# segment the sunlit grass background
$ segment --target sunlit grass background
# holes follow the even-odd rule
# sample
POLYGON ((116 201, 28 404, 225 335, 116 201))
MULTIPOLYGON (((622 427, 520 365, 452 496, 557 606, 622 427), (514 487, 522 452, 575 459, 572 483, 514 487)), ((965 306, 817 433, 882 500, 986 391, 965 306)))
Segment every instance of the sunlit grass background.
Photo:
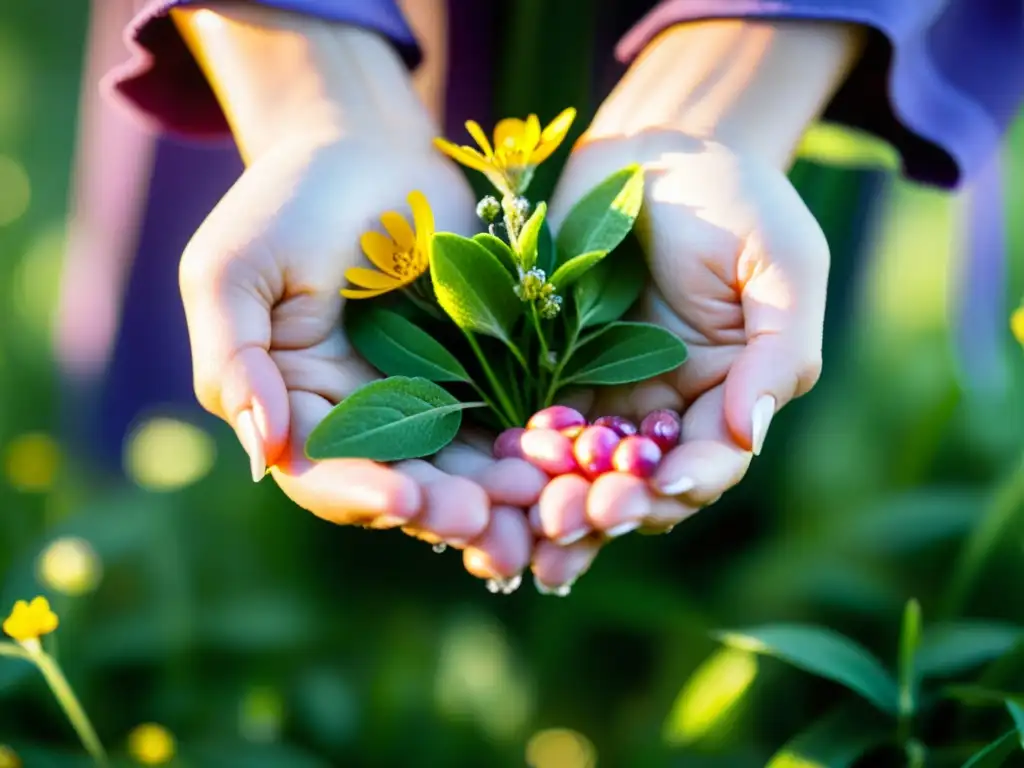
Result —
MULTIPOLYGON (((712 642, 708 629, 773 621, 809 621, 841 628, 892 662, 900 611, 909 596, 921 599, 926 616, 938 606, 959 547, 987 512, 992 489, 1016 468, 1024 443, 1022 350, 1005 334, 1006 361, 1014 375, 1008 392, 976 395, 963 388, 950 328, 964 249, 965 199, 887 177, 877 188, 867 234, 855 244, 840 228, 829 233, 850 298, 826 349, 826 376, 817 391, 782 416, 747 483, 706 514, 666 538, 635 537, 611 547, 568 599, 542 598, 526 589, 509 598, 493 597, 464 573, 458 560, 394 534, 334 529, 291 506, 270 483, 248 484, 244 456, 231 435, 206 420, 160 410, 136 425, 123 446, 123 480, 98 475, 64 442, 60 392, 51 349, 62 262, 85 11, 71 3, 59 24, 41 12, 6 4, 0 10, 0 608, 46 593, 62 619, 54 649, 111 751, 130 763, 211 766, 605 766, 758 766, 842 693, 774 661, 712 642)), ((0 744, 0 766, 86 766, 70 730, 29 665, 0 657, 0 744)), ((864 137, 824 125, 807 136, 797 180, 812 207, 841 215, 869 174, 896 170, 893 152, 864 137)), ((1024 623, 1015 589, 1022 577, 1018 499, 965 613, 1024 623)), ((1024 123, 1007 140, 1008 214, 1023 206, 1024 123)), ((1020 297, 1024 221, 1008 215, 1011 274, 1006 296, 1020 297)), ((970 737, 979 743, 994 735, 982 726, 970 737)))

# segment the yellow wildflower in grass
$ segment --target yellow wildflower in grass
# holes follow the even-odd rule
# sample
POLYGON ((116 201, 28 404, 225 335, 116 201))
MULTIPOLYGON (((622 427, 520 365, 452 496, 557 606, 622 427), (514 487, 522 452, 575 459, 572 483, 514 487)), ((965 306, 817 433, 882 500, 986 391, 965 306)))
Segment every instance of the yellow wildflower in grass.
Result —
POLYGON ((1024 306, 1021 306, 1012 314, 1010 323, 1012 332, 1018 341, 1024 346, 1024 306))
POLYGON ((42 636, 51 633, 57 629, 59 622, 57 615, 51 610, 48 600, 44 597, 38 596, 29 603, 23 600, 17 601, 11 613, 3 623, 2 628, 5 633, 20 643, 24 644, 36 641, 42 636))
POLYGON ((360 241, 361 247, 368 259, 376 266, 377 270, 358 267, 348 269, 345 274, 346 280, 359 287, 342 289, 341 295, 350 299, 372 298, 409 285, 426 272, 429 266, 429 249, 434 230, 434 217, 426 197, 420 191, 413 191, 407 198, 413 217, 413 228, 398 212, 387 212, 380 217, 388 236, 376 231, 365 232, 360 241))
POLYGON ((523 192, 528 184, 534 168, 548 158, 559 146, 569 131, 576 114, 575 108, 567 108, 542 130, 537 115, 531 114, 525 121, 517 118, 507 118, 499 121, 494 130, 494 147, 476 121, 467 121, 464 126, 481 149, 457 145, 442 138, 436 138, 434 142, 436 147, 461 164, 485 174, 497 188, 506 193, 515 194, 523 192))
POLYGON ((146 723, 138 726, 132 730, 128 737, 128 751, 135 761, 144 765, 161 765, 170 762, 174 757, 176 750, 176 743, 172 734, 164 727, 155 723, 146 723))

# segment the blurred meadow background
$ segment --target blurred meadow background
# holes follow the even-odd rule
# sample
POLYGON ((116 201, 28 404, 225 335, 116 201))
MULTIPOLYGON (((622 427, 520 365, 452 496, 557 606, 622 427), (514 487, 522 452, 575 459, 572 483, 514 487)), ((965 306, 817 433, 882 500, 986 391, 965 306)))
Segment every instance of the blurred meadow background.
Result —
MULTIPOLYGON (((195 410, 150 408, 135 417, 115 462, 104 461, 73 428, 88 406, 62 374, 54 341, 62 284, 88 4, 2 1, 0 14, 0 613, 18 600, 46 594, 62 624, 44 643, 60 662, 116 763, 206 767, 409 766, 576 768, 895 766, 960 766, 988 743, 997 744, 978 765, 1024 765, 1017 728, 1024 728, 1024 371, 1024 348, 1010 334, 1010 314, 1024 294, 1024 121, 1018 121, 998 162, 1006 194, 944 193, 899 181, 892 151, 832 126, 818 126, 808 135, 792 178, 830 236, 833 266, 823 379, 813 393, 784 411, 743 485, 666 537, 631 536, 608 547, 568 598, 542 597, 531 588, 497 597, 464 573, 457 553, 440 554, 400 534, 335 528, 294 507, 269 480, 254 487, 233 434, 195 410), (993 292, 979 294, 969 259, 985 257, 993 242, 975 228, 998 233, 1006 264, 993 292), (997 342, 991 348, 975 342, 975 331, 995 315, 997 342)), ((37 671, 23 660, 0 658, 0 767, 45 768, 91 764, 37 671)), ((554 115, 556 108, 510 86, 501 93, 506 113, 554 115)))

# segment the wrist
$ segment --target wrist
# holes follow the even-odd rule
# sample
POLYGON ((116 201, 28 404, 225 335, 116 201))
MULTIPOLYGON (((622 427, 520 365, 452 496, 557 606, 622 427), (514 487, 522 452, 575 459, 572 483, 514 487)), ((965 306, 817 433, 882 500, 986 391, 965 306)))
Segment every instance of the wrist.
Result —
POLYGON ((172 9, 172 19, 210 82, 245 159, 249 162, 276 144, 299 137, 309 142, 328 143, 342 139, 401 134, 401 140, 429 144, 434 132, 428 116, 414 92, 406 67, 387 40, 368 30, 250 4, 211 1, 208 7, 172 9))
POLYGON ((584 140, 635 135, 652 130, 674 130, 699 138, 716 141, 742 152, 756 154, 779 169, 787 167, 808 125, 819 116, 856 61, 863 47, 863 29, 854 25, 797 21, 713 20, 681 24, 669 29, 649 44, 599 110, 584 140))

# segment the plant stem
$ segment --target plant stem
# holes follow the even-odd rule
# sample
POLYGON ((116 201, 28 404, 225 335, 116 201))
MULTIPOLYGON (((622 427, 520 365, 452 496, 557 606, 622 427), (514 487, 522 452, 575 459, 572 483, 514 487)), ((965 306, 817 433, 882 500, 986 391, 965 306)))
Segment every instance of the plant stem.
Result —
POLYGON ((0 642, 0 656, 4 656, 32 661, 32 657, 23 649, 19 646, 13 643, 5 642, 0 642))
POLYGON ((503 412, 483 388, 474 382, 470 382, 472 386, 486 404, 498 417, 501 422, 503 427, 508 428, 515 425, 509 421, 508 416, 503 412))
POLYGON ((109 765, 105 751, 89 719, 56 661, 41 649, 30 649, 28 655, 40 671, 68 718, 85 748, 98 765, 105 767, 109 765))
POLYGON ((546 370, 549 364, 548 359, 550 352, 544 332, 541 325, 540 320, 536 306, 536 302, 530 302, 530 312, 533 325, 540 343, 540 354, 541 358, 540 371, 546 370))
POLYGON ((575 351, 580 332, 579 321, 573 323, 573 327, 567 341, 566 348, 557 365, 553 372, 548 389, 544 398, 543 407, 547 407, 551 405, 556 395, 560 382, 560 378, 565 366, 575 351))
POLYGON ((505 410, 505 414, 513 424, 518 424, 521 420, 507 393, 501 385, 473 335, 470 331, 464 331, 466 337, 494 391, 495 395, 505 410))
POLYGON ((412 303, 435 319, 440 320, 446 320, 445 315, 440 312, 437 307, 433 305, 423 297, 418 294, 416 290, 407 287, 402 291, 412 303))
POLYGON ((961 551, 942 605, 941 616, 946 619, 956 618, 961 608, 991 551, 1004 539, 1004 533, 1024 505, 1024 456, 1022 456, 1014 470, 997 488, 986 511, 964 545, 961 551))

